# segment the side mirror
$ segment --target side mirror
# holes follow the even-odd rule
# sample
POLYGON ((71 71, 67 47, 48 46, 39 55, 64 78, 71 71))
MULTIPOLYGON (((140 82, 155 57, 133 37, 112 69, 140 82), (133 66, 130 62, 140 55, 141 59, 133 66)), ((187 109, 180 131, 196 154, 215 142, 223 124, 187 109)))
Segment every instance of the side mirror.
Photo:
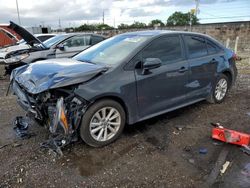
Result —
POLYGON ((162 65, 162 61, 158 58, 148 58, 144 61, 143 66, 143 74, 146 74, 149 70, 157 68, 161 66, 162 65))
POLYGON ((64 45, 63 44, 59 44, 57 47, 57 49, 61 50, 62 51, 66 50, 65 49, 64 45))

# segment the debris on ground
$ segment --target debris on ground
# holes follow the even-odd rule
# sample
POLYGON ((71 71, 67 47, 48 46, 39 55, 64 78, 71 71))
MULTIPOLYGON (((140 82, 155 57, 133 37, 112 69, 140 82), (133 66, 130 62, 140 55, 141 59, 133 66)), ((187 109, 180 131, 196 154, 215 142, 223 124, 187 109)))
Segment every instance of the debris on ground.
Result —
POLYGON ((186 127, 183 125, 176 125, 175 128, 180 131, 184 129, 186 127))
POLYGON ((221 175, 223 175, 226 171, 230 164, 229 160, 228 162, 227 160, 223 165, 221 170, 220 171, 221 175))
POLYGON ((184 151, 189 152, 193 149, 192 148, 191 146, 185 146, 183 149, 184 151))
POLYGON ((241 151, 242 151, 248 155, 250 155, 250 147, 246 145, 244 145, 242 149, 241 147, 241 151))
POLYGON ((195 162, 195 160, 193 159, 189 159, 188 162, 192 164, 196 163, 195 162))
POLYGON ((20 143, 15 143, 11 146, 15 147, 19 147, 23 145, 20 143))
POLYGON ((220 146, 224 144, 221 142, 213 142, 213 145, 218 146, 220 146))
POLYGON ((207 148, 200 148, 199 151, 200 154, 207 154, 208 151, 207 148))
POLYGON ((250 163, 249 163, 247 164, 246 164, 244 168, 241 172, 241 174, 242 174, 249 178, 250 176, 250 163))
POLYGON ((250 135, 245 133, 240 132, 233 130, 227 129, 222 126, 218 124, 213 124, 211 125, 215 126, 212 131, 212 138, 215 139, 228 143, 242 146, 246 146, 249 145, 250 141, 250 135))
POLYGON ((173 134, 175 135, 179 135, 181 133, 174 131, 173 134))
POLYGON ((0 146, 0 149, 2 149, 9 145, 10 144, 7 144, 0 146))
POLYGON ((51 138, 40 144, 40 147, 44 149, 48 149, 50 152, 54 152, 56 155, 63 156, 62 148, 70 144, 70 143, 78 141, 78 138, 76 134, 70 135, 64 136, 66 135, 59 135, 61 134, 53 136, 51 138))
POLYGON ((28 139, 33 136, 35 136, 35 134, 31 133, 29 133, 28 128, 30 124, 31 123, 29 118, 28 117, 18 116, 17 116, 14 121, 13 124, 14 124, 14 128, 13 128, 15 131, 17 136, 22 139, 28 139))

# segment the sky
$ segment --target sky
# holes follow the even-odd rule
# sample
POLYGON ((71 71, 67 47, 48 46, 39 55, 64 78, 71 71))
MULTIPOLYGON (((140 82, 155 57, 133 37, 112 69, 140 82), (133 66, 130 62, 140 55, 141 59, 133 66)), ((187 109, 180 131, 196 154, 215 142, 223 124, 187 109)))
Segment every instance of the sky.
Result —
MULTIPOLYGON (((18 0, 19 11, 20 15, 21 25, 27 27, 43 25, 44 26, 49 26, 53 28, 58 28, 60 24, 63 27, 75 27, 85 23, 102 23, 104 12, 104 23, 117 27, 120 23, 131 24, 136 21, 147 23, 154 19, 159 19, 166 23, 168 17, 177 10, 185 13, 196 7, 195 6, 195 0, 38 0, 18 0)), ((229 22, 232 21, 250 21, 250 0, 199 0, 199 10, 197 15, 201 23, 229 22)), ((18 18, 16 4, 16 0, 0 0, 0 23, 7 23, 11 20, 18 23, 18 18)))

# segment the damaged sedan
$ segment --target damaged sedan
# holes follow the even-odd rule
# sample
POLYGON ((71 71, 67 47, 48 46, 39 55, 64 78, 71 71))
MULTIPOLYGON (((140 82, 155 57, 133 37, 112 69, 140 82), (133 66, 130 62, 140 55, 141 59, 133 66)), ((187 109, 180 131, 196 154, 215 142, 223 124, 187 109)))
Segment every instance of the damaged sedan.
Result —
POLYGON ((234 53, 209 36, 195 33, 171 31, 144 31, 123 34, 115 36, 85 50, 71 59, 53 59, 41 61, 15 69, 11 76, 11 88, 18 98, 18 103, 33 117, 41 124, 48 128, 52 134, 61 135, 67 143, 79 135, 89 146, 100 147, 106 145, 118 138, 126 124, 131 124, 204 100, 214 103, 220 103, 224 100, 229 89, 235 81, 237 73, 234 53))

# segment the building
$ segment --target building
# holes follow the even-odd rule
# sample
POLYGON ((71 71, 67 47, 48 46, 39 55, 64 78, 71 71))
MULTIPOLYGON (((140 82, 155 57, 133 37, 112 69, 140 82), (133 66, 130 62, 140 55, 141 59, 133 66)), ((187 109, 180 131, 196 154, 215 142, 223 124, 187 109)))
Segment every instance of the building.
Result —
POLYGON ((0 48, 6 46, 8 46, 14 44, 19 40, 22 38, 19 35, 9 28, 7 24, 0 24, 0 48))

